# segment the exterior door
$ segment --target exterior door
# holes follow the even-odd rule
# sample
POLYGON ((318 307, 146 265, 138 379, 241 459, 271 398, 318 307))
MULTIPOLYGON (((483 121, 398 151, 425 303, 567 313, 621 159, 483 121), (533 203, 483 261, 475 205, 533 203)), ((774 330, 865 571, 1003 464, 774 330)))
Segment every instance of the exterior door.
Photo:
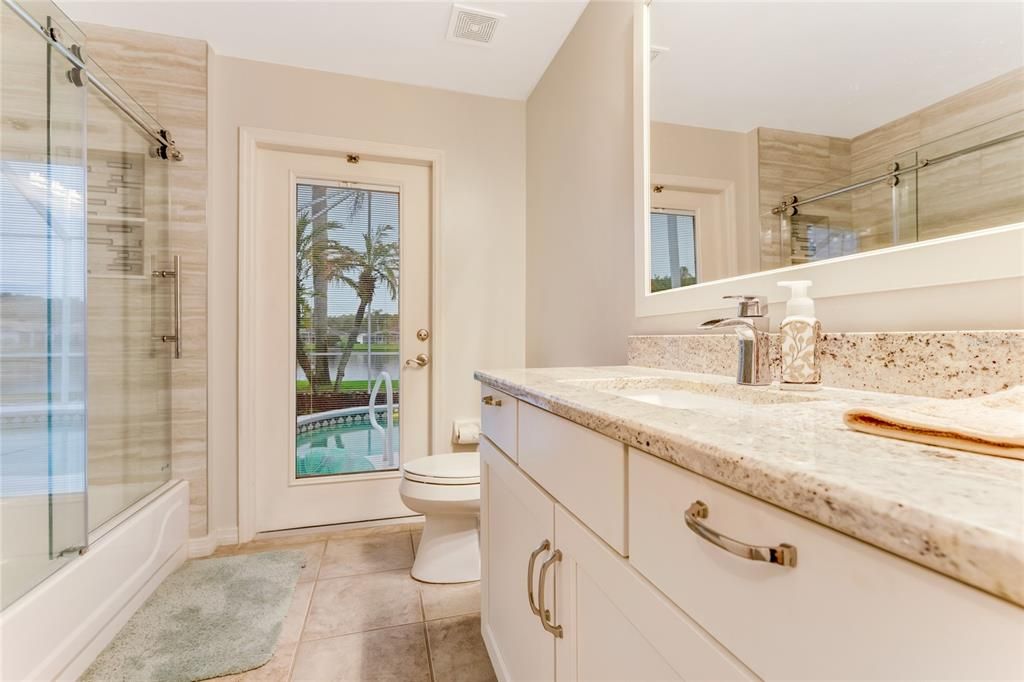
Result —
POLYGON ((251 328, 242 331, 260 371, 249 383, 260 390, 251 399, 255 474, 254 532, 398 517, 414 514, 402 504, 398 491, 403 460, 429 454, 431 169, 426 165, 260 148, 256 156, 256 208, 252 277, 246 286, 257 287, 250 312, 251 328))

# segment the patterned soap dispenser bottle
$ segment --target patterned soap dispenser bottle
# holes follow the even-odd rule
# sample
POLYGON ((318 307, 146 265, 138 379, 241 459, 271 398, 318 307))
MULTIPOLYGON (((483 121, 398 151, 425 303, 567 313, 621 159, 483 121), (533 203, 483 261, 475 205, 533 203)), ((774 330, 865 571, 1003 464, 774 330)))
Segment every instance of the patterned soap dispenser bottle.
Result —
POLYGON ((820 352, 821 332, 821 325, 815 316, 814 302, 806 292, 813 282, 806 280, 777 282, 779 286, 788 287, 791 292, 786 309, 786 316, 780 326, 781 346, 781 388, 788 390, 817 390, 821 384, 820 352))

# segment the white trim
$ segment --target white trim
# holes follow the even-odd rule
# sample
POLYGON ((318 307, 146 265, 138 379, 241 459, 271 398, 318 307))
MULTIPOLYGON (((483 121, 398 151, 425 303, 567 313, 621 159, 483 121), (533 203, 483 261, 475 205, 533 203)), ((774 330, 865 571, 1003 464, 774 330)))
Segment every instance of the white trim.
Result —
POLYGON ((213 534, 209 534, 204 536, 195 538, 190 538, 187 547, 187 555, 189 559, 204 557, 211 555, 216 549, 218 545, 217 537, 213 534))
POLYGON ((251 385, 254 368, 248 328, 252 310, 257 303, 252 299, 254 289, 245 284, 253 278, 253 240, 255 163, 258 148, 320 153, 353 154, 399 163, 420 163, 431 167, 431 198, 432 202, 431 231, 431 308, 432 350, 430 439, 434 450, 444 450, 446 444, 436 442, 447 432, 441 423, 441 398, 444 394, 444 379, 441 370, 445 365, 444 334, 440 327, 443 316, 442 274, 443 270, 441 242, 443 219, 444 151, 433 149, 241 126, 239 130, 238 311, 238 542, 247 542, 255 536, 254 509, 255 504, 252 448, 246 426, 253 419, 251 398, 256 387, 251 385))
MULTIPOLYGON (((1024 223, 994 228, 867 252, 820 262, 803 264, 708 282, 652 294, 647 293, 649 280, 648 239, 651 183, 650 158, 649 11, 645 2, 636 2, 634 20, 634 200, 635 205, 634 242, 634 288, 635 316, 642 317, 728 309, 721 297, 732 294, 766 294, 772 303, 784 301, 787 295, 776 283, 790 279, 812 279, 814 284, 811 294, 817 299, 961 284, 1005 281, 1008 287, 1024 285, 1024 223)), ((948 304, 945 313, 949 329, 957 329, 978 304, 969 297, 961 297, 962 303, 948 304)))

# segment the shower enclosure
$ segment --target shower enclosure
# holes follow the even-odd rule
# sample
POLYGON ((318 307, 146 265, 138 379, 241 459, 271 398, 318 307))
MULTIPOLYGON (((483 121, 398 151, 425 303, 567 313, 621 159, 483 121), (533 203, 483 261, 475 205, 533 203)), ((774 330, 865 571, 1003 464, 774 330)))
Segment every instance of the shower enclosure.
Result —
POLYGON ((171 369, 178 347, 178 270, 171 246, 168 181, 172 160, 182 159, 166 131, 88 56, 87 36, 52 3, 3 1, 0 11, 0 286, 0 600, 4 609, 77 557, 125 516, 127 509, 168 482, 171 474, 171 369))
POLYGON ((890 159, 884 167, 873 166, 856 174, 840 176, 820 186, 800 189, 782 197, 780 203, 761 217, 762 241, 775 247, 762 250, 762 269, 801 264, 989 228, 999 227, 1024 221, 1024 168, 1019 161, 1024 155, 1024 109, 907 150, 890 159))

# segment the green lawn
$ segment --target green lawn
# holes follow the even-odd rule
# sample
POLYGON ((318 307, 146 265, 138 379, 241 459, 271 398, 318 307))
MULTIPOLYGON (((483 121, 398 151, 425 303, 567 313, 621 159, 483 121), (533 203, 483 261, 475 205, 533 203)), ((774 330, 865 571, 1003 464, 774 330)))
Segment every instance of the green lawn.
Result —
MULTIPOLYGON (((347 380, 342 382, 341 387, 341 391, 363 391, 368 392, 372 389, 373 383, 365 380, 347 380)), ((296 391, 300 393, 309 393, 309 384, 308 380, 296 380, 296 391)), ((400 381, 394 380, 392 382, 393 390, 398 390, 400 381)), ((380 391, 386 390, 383 383, 380 391)))
MULTIPOLYGON (((372 351, 377 352, 398 352, 400 349, 398 344, 374 344, 372 347, 372 351)), ((358 351, 365 351, 369 349, 367 344, 363 343, 357 343, 353 345, 353 350, 358 351)))

